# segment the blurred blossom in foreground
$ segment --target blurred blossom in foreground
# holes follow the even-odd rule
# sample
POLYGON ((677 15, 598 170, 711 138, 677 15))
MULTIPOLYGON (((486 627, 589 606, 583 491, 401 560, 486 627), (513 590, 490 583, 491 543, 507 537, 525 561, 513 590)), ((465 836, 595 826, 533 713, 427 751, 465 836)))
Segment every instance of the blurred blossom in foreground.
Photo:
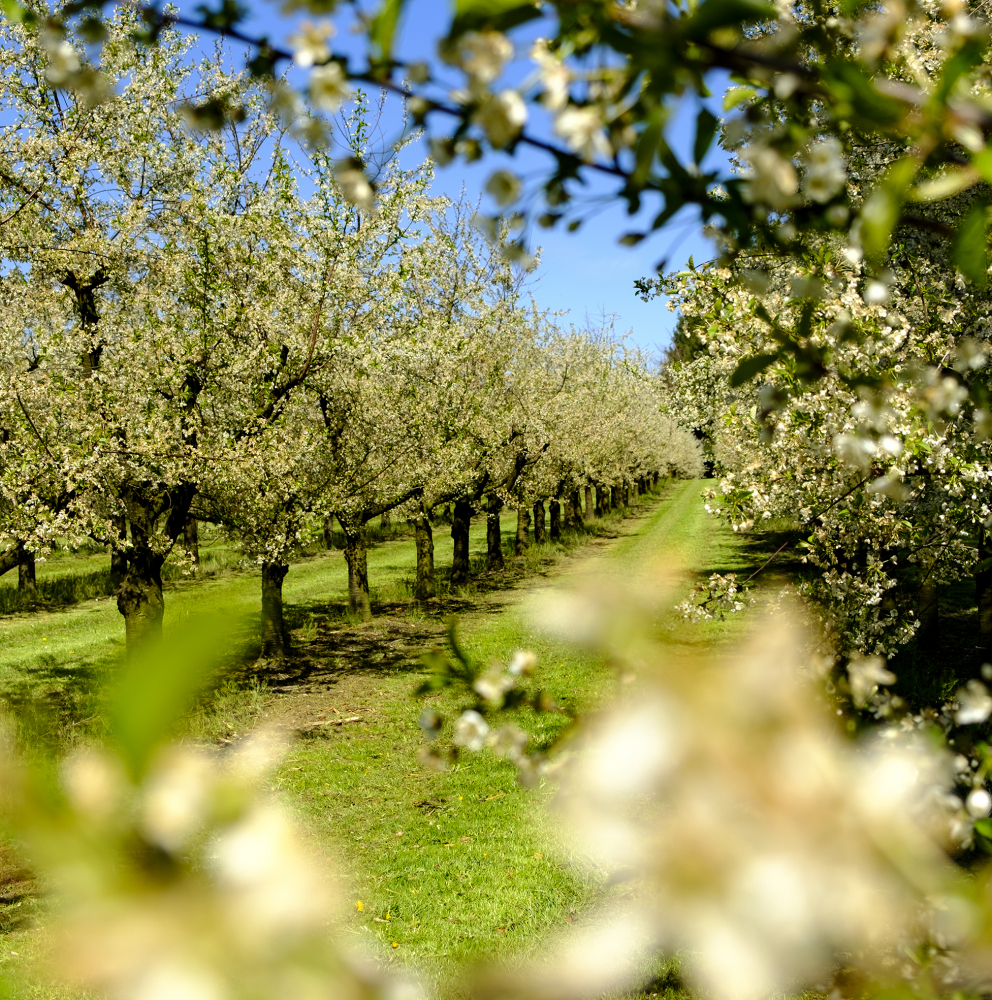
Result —
MULTIPOLYGON (((935 981, 941 990, 971 981, 985 948, 979 937, 966 943, 967 928, 979 926, 973 892, 946 853, 969 842, 973 820, 992 809, 983 788, 963 802, 951 792, 955 775, 952 754, 922 731, 888 726, 857 742, 844 734, 803 656, 804 638, 783 614, 760 626, 757 639, 718 658, 681 655, 663 637, 670 615, 619 589, 600 601, 590 596, 543 597, 534 612, 534 623, 561 637, 572 635, 603 653, 623 672, 638 674, 624 701, 587 724, 571 765, 565 768, 559 804, 579 851, 629 886, 623 904, 601 914, 601 939, 639 942, 628 949, 625 984, 619 948, 602 990, 635 983, 647 948, 687 949, 688 974, 706 993, 721 1000, 749 1000, 811 987, 853 998, 869 984, 935 981), (948 951, 948 933, 935 945, 936 925, 954 928, 956 952, 948 951)), ((588 995, 593 981, 584 964, 564 954, 537 992, 549 995, 588 995)), ((859 702, 879 685, 896 680, 878 659, 852 663, 851 685, 859 702)))
POLYGON ((140 780, 132 781, 117 755, 96 746, 77 750, 59 768, 60 796, 8 759, 7 788, 19 788, 20 795, 8 795, 8 818, 22 838, 32 862, 61 901, 62 924, 52 935, 51 973, 87 990, 138 1000, 225 1000, 237 997, 343 1000, 416 994, 396 979, 388 982, 367 963, 335 944, 338 901, 328 873, 315 866, 313 852, 278 799, 262 785, 286 747, 285 735, 265 730, 224 752, 176 744, 158 748, 140 780))

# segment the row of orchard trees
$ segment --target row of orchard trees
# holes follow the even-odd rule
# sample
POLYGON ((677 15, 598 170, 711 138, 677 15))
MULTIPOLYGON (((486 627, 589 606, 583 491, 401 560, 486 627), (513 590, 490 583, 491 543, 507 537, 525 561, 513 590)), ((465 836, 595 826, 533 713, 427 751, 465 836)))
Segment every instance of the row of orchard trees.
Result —
MULTIPOLYGON (((382 158, 375 203, 358 207, 343 198, 326 149, 291 156, 292 135, 306 129, 296 110, 274 107, 243 78, 224 72, 221 53, 197 66, 178 34, 145 49, 128 38, 135 12, 121 7, 109 22, 102 64, 115 82, 115 96, 90 108, 50 86, 48 54, 30 32, 5 23, 0 37, 4 127, 0 141, 2 246, 0 398, 0 484, 9 550, 43 551, 57 539, 95 540, 114 550, 123 576, 117 598, 130 643, 162 626, 162 566, 193 518, 221 524, 262 567, 264 647, 275 654, 284 648, 280 592, 291 554, 316 523, 335 515, 344 529, 352 607, 368 614, 364 526, 389 510, 412 519, 417 529, 419 597, 432 594, 430 512, 439 504, 454 503, 455 583, 468 573, 467 528, 472 511, 566 498, 590 484, 620 488, 652 474, 696 471, 695 441, 660 413, 658 393, 644 363, 606 334, 561 329, 522 299, 519 275, 474 232, 467 208, 429 196, 430 165, 404 170, 396 153, 382 158), (195 94, 244 109, 238 128, 204 133, 189 129, 179 108, 195 94)), ((361 105, 343 127, 353 152, 369 162, 367 117, 361 105)))

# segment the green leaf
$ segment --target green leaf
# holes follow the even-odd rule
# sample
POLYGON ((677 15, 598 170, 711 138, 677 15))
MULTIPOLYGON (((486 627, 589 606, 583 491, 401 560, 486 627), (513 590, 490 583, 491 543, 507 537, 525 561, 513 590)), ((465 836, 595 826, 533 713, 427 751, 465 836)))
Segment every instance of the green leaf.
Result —
POLYGON ((762 354, 741 361, 733 373, 730 380, 731 387, 735 388, 747 382, 765 370, 778 359, 778 354, 762 354))
POLYGON ((985 181, 992 183, 992 147, 987 147, 983 150, 974 156, 971 162, 973 166, 985 181))
POLYGON ((468 31, 483 28, 505 31, 517 25, 541 16, 539 6, 531 0, 455 0, 455 15, 448 38, 454 38, 468 31))
POLYGON ((735 107, 750 100, 756 96, 757 92, 754 88, 746 86, 740 86, 727 89, 723 102, 723 109, 727 111, 731 110, 735 107))
POLYGON ((713 140, 718 124, 716 117, 708 110, 704 108, 697 116, 696 131, 693 154, 695 163, 699 166, 704 158, 713 140))
POLYGON ((728 26, 739 27, 742 23, 771 19, 777 17, 777 12, 772 5, 756 0, 704 0, 692 16, 685 21, 683 28, 685 36, 692 39, 701 39, 717 28, 728 26))
POLYGON ((860 214, 862 247, 869 263, 879 263, 888 251, 892 232, 900 216, 903 202, 908 188, 920 167, 915 157, 907 156, 893 164, 866 199, 860 214))
POLYGON ((369 39, 373 46, 373 57, 376 62, 388 63, 391 57, 393 43, 405 0, 384 0, 381 6, 369 25, 369 39))
POLYGON ((7 20, 13 23, 19 23, 23 21, 26 13, 26 8, 15 0, 0 0, 0 8, 7 20))
POLYGON ((987 839, 992 840, 992 819, 988 818, 984 818, 977 821, 974 825, 974 829, 980 834, 987 839))
POLYGON ((980 201, 973 205, 959 227, 954 239, 952 249, 952 259, 964 277, 980 288, 986 288, 988 281, 988 235, 989 211, 987 203, 980 201))
POLYGON ((232 647, 230 626, 211 616, 171 633, 167 639, 132 653, 117 679, 108 712, 110 728, 120 748, 122 756, 132 775, 138 776, 144 772, 156 747, 171 736, 176 723, 192 706, 197 695, 215 675, 223 656, 232 647))

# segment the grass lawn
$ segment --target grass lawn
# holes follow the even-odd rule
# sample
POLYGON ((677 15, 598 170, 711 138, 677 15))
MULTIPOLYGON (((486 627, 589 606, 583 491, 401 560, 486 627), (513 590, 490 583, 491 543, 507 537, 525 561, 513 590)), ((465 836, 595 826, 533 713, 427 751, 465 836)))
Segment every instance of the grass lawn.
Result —
MULTIPOLYGON (((617 574, 629 580, 672 571, 687 575, 747 570, 761 564, 760 554, 704 513, 699 482, 669 484, 659 497, 644 497, 628 519, 612 515, 592 533, 565 546, 535 547, 509 577, 489 579, 424 611, 408 598, 415 557, 412 537, 387 541, 369 551, 370 580, 377 591, 376 616, 370 623, 351 623, 345 614, 346 572, 340 551, 313 556, 293 566, 284 585, 298 656, 279 668, 236 657, 234 669, 187 723, 187 734, 206 740, 231 740, 259 721, 289 724, 303 734, 274 778, 313 837, 314 849, 350 873, 348 904, 353 931, 387 963, 415 965, 430 983, 441 984, 463 961, 515 959, 538 952, 551 935, 568 934, 606 889, 604 875, 564 849, 549 803, 551 788, 521 789, 512 765, 488 753, 464 754, 443 774, 420 766, 415 756, 425 742, 416 721, 423 705, 412 694, 426 676, 420 655, 443 641, 448 613, 459 614, 458 638, 476 661, 505 663, 520 646, 536 651, 540 665, 534 683, 567 709, 586 710, 612 697, 617 680, 604 662, 533 633, 518 606, 530 589, 580 576, 617 574)), ((58 611, 0 617, 0 694, 20 706, 35 705, 34 738, 71 741, 77 733, 99 733, 99 690, 120 655, 123 626, 112 600, 102 599, 58 611)), ((245 619, 247 635, 257 620, 259 582, 256 573, 226 571, 206 580, 172 585, 167 594, 166 629, 204 608, 245 619)), ((23 920, 0 902, 0 964, 36 950, 39 933, 27 902, 23 920)), ((742 625, 737 620, 676 626, 673 645, 712 645, 738 633, 742 625)), ((538 746, 551 741, 568 721, 566 714, 525 712, 517 720, 538 746)), ((449 721, 464 701, 456 693, 440 692, 426 701, 449 721)), ((435 532, 438 566, 451 563, 451 539, 440 526, 435 532)), ((484 555, 485 519, 477 518, 471 533, 473 555, 484 555)), ((677 990, 677 981, 663 976, 648 992, 677 990)), ((503 525, 508 550, 513 526, 508 516, 503 525)))

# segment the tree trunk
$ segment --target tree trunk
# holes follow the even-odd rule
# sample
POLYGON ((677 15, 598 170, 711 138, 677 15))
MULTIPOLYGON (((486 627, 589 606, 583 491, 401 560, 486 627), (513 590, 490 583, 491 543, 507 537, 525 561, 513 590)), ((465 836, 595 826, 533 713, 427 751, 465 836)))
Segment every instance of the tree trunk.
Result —
POLYGON ((261 622, 261 657, 272 659, 283 659, 289 654, 290 643, 283 616, 283 582, 289 568, 287 564, 266 561, 262 563, 261 586, 262 607, 261 622))
POLYGON ((36 581, 35 553, 26 549, 22 542, 19 546, 18 579, 18 590, 30 596, 35 596, 37 592, 36 581))
POLYGON ((574 489, 570 496, 570 500, 572 511, 572 516, 573 522, 572 527, 577 530, 583 527, 584 524, 582 512, 582 507, 579 489, 574 489))
POLYGON ((451 579, 452 586, 461 586, 468 582, 470 573, 469 532, 472 509, 471 505, 465 500, 455 501, 451 527, 451 535, 454 545, 451 579))
POLYGON ((584 488, 584 504, 585 520, 588 521, 592 520, 594 516, 593 497, 592 487, 587 484, 584 488))
POLYGON ((517 519, 515 543, 515 555, 522 556, 529 546, 530 513, 528 507, 519 507, 517 511, 517 519))
POLYGON ((975 575, 976 602, 978 610, 978 646, 987 653, 992 649, 992 541, 987 530, 983 526, 979 531, 979 542, 978 555, 979 567, 975 575), (987 561, 991 564, 986 569, 981 564, 987 561))
POLYGON ((495 494, 491 494, 487 506, 487 570, 493 571, 502 570, 505 566, 502 549, 500 514, 504 502, 495 494))
POLYGON ((611 488, 611 496, 610 501, 611 509, 618 509, 622 504, 622 496, 621 489, 618 485, 611 488))
POLYGON ((386 511, 381 514, 380 521, 380 531, 385 532, 391 528, 392 523, 391 518, 391 512, 386 511))
POLYGON ((933 649, 939 641, 939 618, 938 589, 935 579, 935 562, 930 552, 923 552, 919 564, 919 578, 917 600, 917 616, 919 624, 916 636, 919 646, 924 649, 933 649))
POLYGON ((604 488, 601 484, 597 484, 595 488, 595 513, 597 517, 603 517, 607 511, 607 507, 605 501, 605 497, 604 488))
POLYGON ((146 642, 153 642, 161 639, 164 610, 161 575, 164 557, 150 549, 145 535, 132 525, 132 547, 128 554, 126 574, 117 592, 117 606, 125 621, 126 648, 129 655, 146 642))
POLYGON ((543 500, 536 500, 533 506, 534 528, 534 540, 536 544, 542 544, 546 542, 547 536, 545 521, 545 508, 543 500))
POLYGON ((195 518, 189 517, 186 521, 184 531, 184 542, 187 549, 191 556, 195 572, 200 567, 200 558, 198 542, 198 523, 195 518))
MULTIPOLYGON (((110 581, 113 592, 117 593, 127 574, 127 559, 126 552, 122 549, 112 548, 111 553, 110 581)), ((115 519, 118 535, 122 542, 126 542, 126 519, 122 516, 115 519)))
POLYGON ((359 616, 364 621, 372 618, 368 578, 367 555, 364 526, 355 527, 347 526, 342 522, 345 538, 345 556, 348 568, 349 610, 351 614, 359 616))
POLYGON ((414 519, 416 554, 416 576, 414 596, 416 600, 423 601, 433 598, 436 594, 434 562, 434 549, 432 529, 428 514, 422 510, 420 515, 414 519))
POLYGON ((333 515, 326 515, 323 520, 322 532, 325 549, 329 550, 333 548, 333 515))
POLYGON ((551 541, 559 541, 561 538, 561 503, 556 499, 549 501, 550 521, 550 537, 551 541))

